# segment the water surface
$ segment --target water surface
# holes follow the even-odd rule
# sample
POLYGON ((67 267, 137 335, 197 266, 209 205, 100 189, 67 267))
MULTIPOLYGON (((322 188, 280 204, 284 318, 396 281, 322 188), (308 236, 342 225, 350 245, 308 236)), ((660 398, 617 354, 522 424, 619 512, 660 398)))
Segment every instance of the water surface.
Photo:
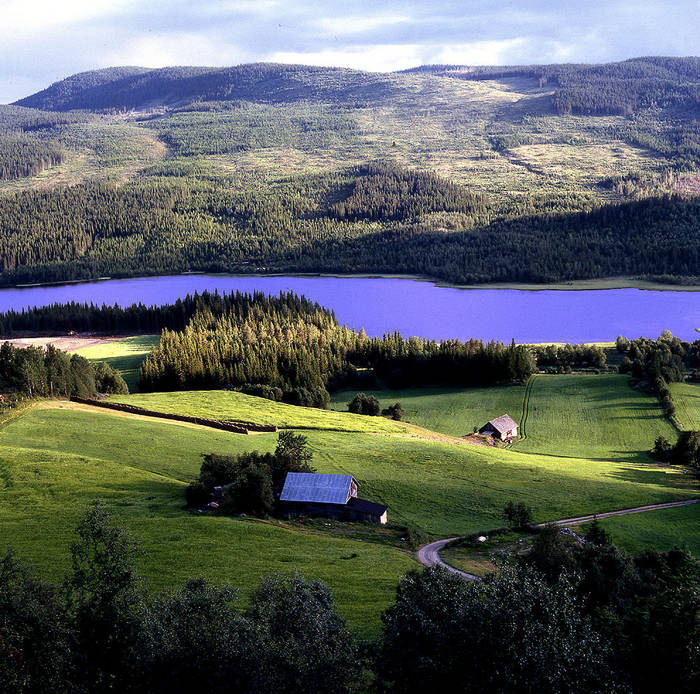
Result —
POLYGON ((72 301, 128 305, 139 301, 147 305, 168 303, 195 291, 261 291, 271 294, 292 290, 334 310, 340 322, 356 329, 364 328, 371 337, 398 329, 404 336, 418 335, 439 340, 453 338, 529 342, 593 342, 614 340, 618 335, 656 337, 665 329, 687 341, 700 338, 695 328, 700 326, 700 292, 627 289, 558 291, 554 290, 531 291, 512 289, 463 289, 437 286, 431 282, 396 278, 261 276, 236 276, 215 274, 167 276, 90 282, 67 285, 0 290, 0 311, 72 301))

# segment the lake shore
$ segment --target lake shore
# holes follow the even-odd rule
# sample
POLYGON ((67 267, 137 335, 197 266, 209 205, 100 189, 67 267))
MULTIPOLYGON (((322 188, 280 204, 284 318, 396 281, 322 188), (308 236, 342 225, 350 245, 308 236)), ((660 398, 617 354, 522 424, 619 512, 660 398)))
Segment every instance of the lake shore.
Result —
POLYGON ((630 277, 614 277, 551 283, 499 283, 465 284, 452 283, 438 278, 428 276, 394 273, 304 273, 284 272, 262 273, 187 271, 180 273, 172 274, 117 277, 102 277, 91 279, 79 279, 40 283, 27 283, 4 287, 0 287, 0 291, 15 289, 31 289, 43 287, 53 287, 91 283, 173 277, 192 277, 203 276, 262 278, 270 277, 361 279, 393 279, 426 282, 442 288, 473 290, 495 289, 502 290, 535 291, 576 291, 622 289, 634 289, 654 291, 700 292, 700 284, 696 285, 668 284, 630 277))

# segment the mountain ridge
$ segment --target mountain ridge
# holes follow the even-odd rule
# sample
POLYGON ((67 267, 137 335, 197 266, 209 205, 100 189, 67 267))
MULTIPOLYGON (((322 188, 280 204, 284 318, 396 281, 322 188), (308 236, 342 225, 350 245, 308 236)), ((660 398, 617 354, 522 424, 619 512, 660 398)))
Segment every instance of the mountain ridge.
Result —
POLYGON ((202 101, 221 101, 242 100, 275 103, 301 101, 345 102, 370 98, 374 101, 389 98, 395 89, 408 88, 407 79, 416 76, 472 80, 501 79, 511 77, 527 77, 554 88, 553 107, 560 113, 627 115, 641 108, 683 106, 700 115, 700 57, 678 57, 650 56, 603 64, 556 64, 504 66, 426 65, 395 72, 371 72, 339 67, 257 62, 228 67, 200 66, 174 66, 159 68, 132 66, 111 67, 72 75, 18 101, 14 105, 53 111, 82 110, 137 110, 154 106, 170 106, 202 101))

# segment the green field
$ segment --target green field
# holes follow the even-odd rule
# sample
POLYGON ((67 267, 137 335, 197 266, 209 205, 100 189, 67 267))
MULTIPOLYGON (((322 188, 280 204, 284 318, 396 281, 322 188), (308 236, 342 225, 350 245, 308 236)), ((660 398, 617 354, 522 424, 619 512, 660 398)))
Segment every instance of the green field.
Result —
POLYGON ((700 503, 687 506, 606 518, 599 521, 604 528, 610 532, 615 543, 633 553, 639 552, 646 548, 651 548, 661 551, 666 551, 676 546, 686 546, 696 557, 700 559, 700 503))
MULTIPOLYGON (((524 390, 524 386, 509 386, 485 388, 414 388, 395 390, 364 391, 378 398, 383 408, 400 401, 404 412, 404 419, 422 427, 454 436, 463 436, 473 431, 474 427, 480 427, 488 421, 507 412, 517 421, 521 418, 524 390)), ((340 391, 332 395, 331 407, 336 410, 346 411, 348 402, 360 391, 340 391)))
POLYGON ((177 413, 186 415, 233 421, 246 421, 269 425, 275 425, 281 428, 322 429, 352 432, 370 432, 399 433, 408 431, 409 427, 382 417, 371 417, 346 413, 339 413, 313 408, 305 408, 279 403, 233 391, 217 390, 193 391, 137 394, 126 396, 111 396, 110 401, 125 403, 164 413, 177 413))
POLYGON ((658 400, 652 395, 639 392, 629 387, 625 375, 561 375, 549 376, 537 375, 534 380, 525 427, 526 437, 514 445, 517 450, 567 456, 611 460, 650 461, 648 452, 657 436, 662 435, 674 442, 677 432, 663 416, 658 400))
POLYGON ((388 546, 299 531, 255 520, 204 516, 184 511, 184 481, 196 476, 203 452, 237 452, 247 445, 266 450, 274 446, 274 436, 247 437, 174 424, 76 410, 32 409, 0 430, 0 547, 14 547, 19 555, 38 567, 44 577, 58 581, 69 566, 69 546, 73 539, 73 530, 89 502, 102 497, 117 520, 131 530, 146 552, 139 565, 150 586, 157 590, 181 585, 190 577, 204 575, 218 582, 229 581, 242 589, 244 602, 262 574, 298 570, 307 577, 319 577, 332 588, 340 611, 361 634, 375 636, 379 629, 379 614, 391 603, 399 576, 417 564, 410 556, 388 546))
POLYGON ((700 430, 700 385, 687 383, 671 383, 670 387, 674 403, 676 407, 675 418, 681 429, 686 430, 700 430))
POLYGON ((76 351, 82 356, 89 360, 106 362, 119 371, 129 387, 130 392, 138 391, 139 381, 139 371, 141 363, 150 352, 152 347, 157 345, 160 340, 160 335, 137 335, 100 345, 84 348, 76 351))
MULTIPOLYGON (((245 519, 202 516, 184 510, 184 485, 198 475, 202 454, 273 450, 277 434, 240 435, 177 422, 128 415, 64 402, 46 402, 28 408, 0 426, 0 544, 13 546, 55 580, 66 570, 72 530, 87 504, 95 497, 102 497, 120 522, 128 526, 147 551, 140 565, 148 583, 157 588, 177 586, 193 575, 205 575, 216 581, 230 580, 248 595, 262 573, 297 569, 309 577, 319 577, 333 588, 341 613, 363 634, 377 634, 381 611, 391 602, 398 577, 415 564, 411 557, 392 546, 333 535, 332 531, 245 519)), ((151 408, 221 418, 244 419, 303 429, 314 454, 313 464, 320 472, 354 474, 362 497, 387 503, 392 525, 408 526, 434 537, 466 534, 502 525, 502 506, 510 499, 529 503, 537 522, 695 496, 696 481, 676 468, 662 468, 629 457, 612 461, 571 458, 468 445, 387 419, 290 406, 228 391, 140 394, 116 399, 151 408)), ((415 411, 418 423, 447 429, 454 412, 471 399, 473 409, 461 414, 463 423, 474 419, 476 394, 498 412, 508 401, 517 403, 524 389, 515 387, 485 391, 450 391, 444 401, 436 390, 410 394, 391 393, 390 402, 400 397, 415 411)), ((598 390, 627 413, 626 397, 637 403, 642 396, 626 389, 623 379, 576 377, 606 387, 598 390)))
MULTIPOLYGON (((651 465, 562 458, 428 440, 408 435, 377 434, 324 430, 306 430, 318 471, 353 474, 360 484, 362 496, 389 504, 392 523, 410 525, 437 536, 453 533, 462 534, 501 524, 500 512, 507 499, 525 500, 532 506, 537 521, 684 498, 693 495, 693 480, 674 468, 659 468, 651 465)), ((2 446, 44 451, 118 463, 129 469, 164 476, 181 484, 197 476, 203 452, 234 453, 252 449, 273 450, 276 434, 245 436, 147 418, 129 417, 107 411, 74 408, 70 403, 59 407, 36 407, 4 425, 0 437, 2 446)))
MULTIPOLYGON (((656 436, 663 435, 674 441, 677 433, 665 418, 655 397, 629 388, 625 375, 568 375, 538 375, 534 377, 522 439, 513 444, 513 450, 551 455, 619 461, 649 461, 648 452, 656 436)), ((524 386, 504 386, 493 388, 450 389, 415 388, 411 389, 366 391, 378 397, 383 407, 400 400, 406 414, 405 419, 420 426, 457 436, 465 435, 495 417, 507 413, 520 424, 523 418, 524 386)), ((347 403, 357 391, 345 391, 334 394, 332 407, 346 410, 347 403)))

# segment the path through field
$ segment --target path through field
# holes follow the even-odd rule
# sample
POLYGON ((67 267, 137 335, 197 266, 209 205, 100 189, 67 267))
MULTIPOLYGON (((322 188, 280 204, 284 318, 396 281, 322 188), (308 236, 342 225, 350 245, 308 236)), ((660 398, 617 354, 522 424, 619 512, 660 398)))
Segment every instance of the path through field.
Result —
MULTIPOLYGON (((676 507, 699 503, 700 499, 690 499, 681 501, 664 503, 619 510, 542 523, 534 524, 532 528, 539 528, 550 524, 559 525, 573 525, 585 523, 597 519, 676 507)), ((417 560, 427 567, 440 566, 456 574, 469 581, 481 581, 480 577, 457 569, 444 562, 439 556, 439 552, 449 543, 459 538, 454 537, 438 540, 420 547, 416 553, 417 560)))
POLYGON ((519 432, 521 441, 527 439, 527 420, 529 412, 531 394, 534 384, 535 376, 533 373, 527 381, 523 397, 522 413, 520 423, 519 432))

